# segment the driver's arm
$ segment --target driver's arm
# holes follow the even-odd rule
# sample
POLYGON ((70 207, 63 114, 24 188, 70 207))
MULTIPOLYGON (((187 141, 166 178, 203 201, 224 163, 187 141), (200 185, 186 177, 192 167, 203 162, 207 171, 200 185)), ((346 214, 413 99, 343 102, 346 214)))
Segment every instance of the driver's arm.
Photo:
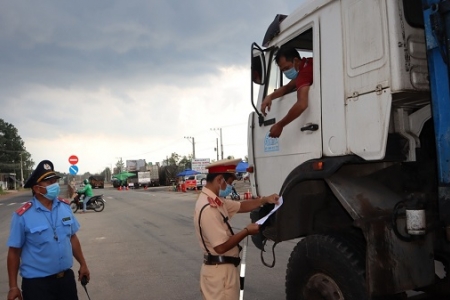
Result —
POLYGON ((272 100, 278 98, 295 90, 296 89, 296 85, 295 80, 291 80, 289 83, 277 89, 272 93, 266 96, 263 101, 261 105, 261 111, 264 115, 268 114, 266 112, 266 108, 270 111, 272 100))

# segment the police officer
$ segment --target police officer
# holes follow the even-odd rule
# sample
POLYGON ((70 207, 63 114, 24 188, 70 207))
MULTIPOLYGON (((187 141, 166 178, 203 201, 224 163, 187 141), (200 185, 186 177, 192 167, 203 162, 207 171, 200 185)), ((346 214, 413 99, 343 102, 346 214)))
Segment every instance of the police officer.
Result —
POLYGON ((204 300, 234 300, 239 298, 239 278, 238 267, 240 263, 239 253, 240 249, 239 242, 249 235, 258 234, 260 225, 253 223, 248 225, 242 230, 235 234, 232 229, 229 220, 236 213, 249 212, 267 203, 277 203, 279 198, 276 194, 266 197, 241 202, 225 199, 218 197, 219 193, 227 188, 227 179, 235 173, 236 166, 242 159, 220 160, 207 166, 208 172, 205 186, 199 195, 195 206, 194 223, 197 237, 204 255, 203 263, 200 276, 200 289, 204 300))
POLYGON ((76 233, 80 227, 71 210, 68 201, 58 198, 60 190, 58 181, 59 177, 54 171, 53 165, 48 159, 40 162, 23 187, 32 189, 33 199, 24 205, 13 213, 9 238, 7 244, 9 248, 7 258, 7 264, 9 284, 8 300, 18 299, 22 300, 78 300, 74 271, 71 270, 74 256, 80 265, 78 280, 85 276, 90 280, 90 274, 76 233), (21 290, 17 279, 19 270, 22 278, 21 290))

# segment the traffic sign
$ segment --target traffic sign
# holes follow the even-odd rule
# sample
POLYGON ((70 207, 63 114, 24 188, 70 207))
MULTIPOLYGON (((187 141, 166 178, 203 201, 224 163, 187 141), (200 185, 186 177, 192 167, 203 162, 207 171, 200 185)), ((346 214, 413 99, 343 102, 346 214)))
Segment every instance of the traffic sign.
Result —
POLYGON ((68 160, 71 165, 76 165, 78 162, 78 157, 75 155, 71 155, 68 160))
POLYGON ((78 172, 78 166, 74 165, 71 165, 69 168, 69 173, 72 175, 76 175, 78 172))

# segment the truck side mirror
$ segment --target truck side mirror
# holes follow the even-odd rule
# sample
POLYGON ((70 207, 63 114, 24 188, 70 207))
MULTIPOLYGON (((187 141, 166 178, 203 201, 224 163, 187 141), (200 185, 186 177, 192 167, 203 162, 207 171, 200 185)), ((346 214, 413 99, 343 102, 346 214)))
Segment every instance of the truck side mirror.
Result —
POLYGON ((265 57, 262 49, 254 45, 252 47, 251 76, 251 78, 253 83, 257 84, 262 85, 265 83, 265 57))

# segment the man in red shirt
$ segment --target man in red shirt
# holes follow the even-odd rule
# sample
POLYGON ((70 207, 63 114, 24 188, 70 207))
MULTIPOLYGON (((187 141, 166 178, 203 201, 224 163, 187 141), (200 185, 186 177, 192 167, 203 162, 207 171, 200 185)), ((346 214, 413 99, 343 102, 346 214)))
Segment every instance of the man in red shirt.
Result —
POLYGON ((272 100, 291 92, 296 89, 297 91, 297 101, 288 112, 286 116, 272 126, 270 130, 269 136, 273 138, 278 138, 281 134, 284 127, 294 120, 299 117, 308 106, 308 97, 309 89, 313 82, 313 58, 301 58, 298 52, 295 48, 281 47, 278 51, 275 57, 275 60, 281 70, 287 78, 291 80, 289 83, 279 88, 274 92, 265 97, 261 105, 261 112, 266 116, 266 108, 270 111, 272 100))

